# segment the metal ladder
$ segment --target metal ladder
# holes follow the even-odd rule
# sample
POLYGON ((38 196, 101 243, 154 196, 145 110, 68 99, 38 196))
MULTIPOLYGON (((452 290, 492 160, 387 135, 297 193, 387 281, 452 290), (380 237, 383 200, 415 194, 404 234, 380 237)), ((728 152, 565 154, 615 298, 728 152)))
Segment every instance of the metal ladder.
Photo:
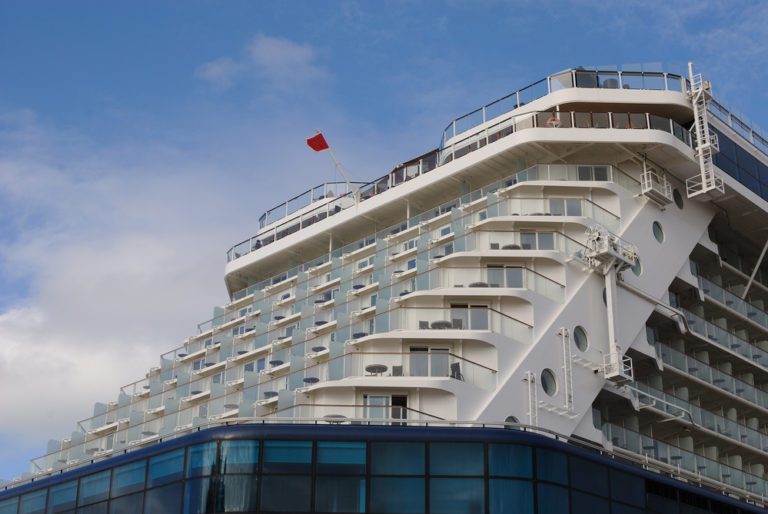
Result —
POLYGON ((707 106, 711 99, 711 86, 708 81, 704 81, 701 74, 694 74, 693 63, 689 61, 690 95, 695 119, 694 126, 695 145, 700 167, 700 174, 686 180, 687 198, 693 198, 700 195, 710 194, 711 195, 724 194, 724 184, 722 178, 714 171, 713 154, 719 150, 716 134, 710 132, 709 127, 707 106))

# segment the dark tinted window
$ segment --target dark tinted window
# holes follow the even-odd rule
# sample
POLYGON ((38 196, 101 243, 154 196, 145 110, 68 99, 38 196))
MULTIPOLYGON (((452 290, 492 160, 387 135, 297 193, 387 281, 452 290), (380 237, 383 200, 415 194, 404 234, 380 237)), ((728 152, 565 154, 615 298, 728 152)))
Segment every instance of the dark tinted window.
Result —
POLYGON ((19 508, 19 514, 45 514, 46 495, 46 491, 44 488, 43 490, 35 491, 21 496, 19 508))
POLYGON ((184 514, 201 514, 211 512, 215 512, 214 481, 210 476, 205 478, 189 479, 186 481, 184 499, 184 514))
MULTIPOLYGON (((76 506, 77 488, 77 480, 57 485, 50 487, 48 494, 48 507, 47 512, 50 514, 67 512, 65 511, 72 509, 76 506)), ((16 514, 14 510, 12 514, 16 514)))
POLYGON ((394 443, 386 442, 380 443, 375 442, 370 443, 371 453, 371 474, 389 474, 416 475, 425 473, 425 451, 423 443, 413 443, 409 442, 401 443, 394 443))
POLYGON ((81 507, 77 509, 77 514, 107 514, 108 510, 108 501, 102 501, 104 502, 95 503, 87 506, 81 507))
POLYGON ((430 482, 430 513, 435 514, 464 514, 484 511, 484 480, 480 478, 432 478, 430 482))
POLYGON ((264 446, 264 457, 263 472, 268 473, 276 472, 279 473, 308 473, 311 471, 312 453, 312 443, 307 441, 265 441, 264 446))
POLYGON ((315 510, 322 512, 365 512, 365 488, 366 490, 365 478, 361 477, 326 476, 318 476, 316 480, 316 491, 315 510))
POLYGON ((500 476, 530 478, 532 475, 532 449, 527 446, 508 444, 488 444, 489 474, 493 476, 500 476))
POLYGON ((423 478, 409 478, 380 477, 371 479, 370 500, 370 512, 400 514, 420 514, 425 512, 425 482, 423 478), (398 491, 398 494, 393 494, 393 491, 398 491))
POLYGON ((566 455, 561 452, 540 448, 536 450, 536 460, 537 476, 540 480, 544 480, 558 483, 568 485, 568 467, 566 455))
POLYGON ((213 474, 216 461, 216 442, 202 444, 188 447, 188 452, 186 476, 192 476, 209 475, 213 474))
POLYGON ((640 507, 645 507, 645 484, 642 478, 615 470, 611 470, 610 474, 611 494, 612 499, 640 507))
POLYGON ((574 513, 603 514, 609 514, 609 501, 605 498, 604 498, 573 490, 572 493, 572 507, 574 513))
POLYGON ((111 500, 109 510, 110 514, 136 514, 142 511, 144 492, 136 493, 111 500))
POLYGON ((160 487, 147 491, 145 499, 144 514, 176 514, 180 511, 182 495, 182 487, 181 483, 176 483, 166 486, 160 487))
POLYGON ((254 473, 258 470, 259 450, 259 441, 223 441, 221 444, 221 460, 222 472, 226 474, 231 473, 254 473))
POLYGON ((219 488, 217 496, 219 512, 247 512, 257 510, 257 502, 258 482, 256 477, 248 476, 224 476, 219 483, 219 488))
POLYGON ((519 480, 491 479, 489 482, 489 508, 491 514, 505 514, 509 513, 524 514, 533 514, 533 487, 531 482, 519 480))
POLYGON ((148 486, 160 485, 181 479, 184 465, 184 449, 181 449, 159 455, 151 458, 149 462, 149 473, 148 486))
POLYGON ((317 443, 317 473, 350 474, 365 474, 366 452, 366 447, 365 443, 359 442, 321 442, 317 443))
POLYGON ((569 514, 569 500, 568 489, 564 487, 543 483, 537 484, 537 490, 538 512, 549 514, 569 514))
POLYGON ((78 502, 79 505, 84 505, 108 499, 110 483, 110 471, 109 470, 87 476, 80 479, 78 502))
POLYGON ((604 465, 583 459, 571 457, 570 462, 570 469, 571 487, 579 489, 603 496, 608 496, 608 476, 607 469, 604 465))
POLYGON ((144 486, 146 475, 146 461, 141 461, 132 463, 115 468, 112 477, 112 495, 113 497, 141 490, 144 486))
POLYGON ((482 475, 484 471, 483 462, 483 447, 482 443, 432 443, 430 447, 430 473, 434 475, 482 475))
POLYGON ((267 475, 262 478, 261 505, 262 510, 281 512, 307 512, 310 508, 310 498, 311 478, 308 476, 271 476, 267 475))

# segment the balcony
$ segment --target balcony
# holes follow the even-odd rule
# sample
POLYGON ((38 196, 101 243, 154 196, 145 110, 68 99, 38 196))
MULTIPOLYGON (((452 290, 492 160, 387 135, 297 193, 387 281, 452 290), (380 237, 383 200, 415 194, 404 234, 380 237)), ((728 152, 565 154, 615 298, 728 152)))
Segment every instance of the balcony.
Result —
POLYGON ((688 310, 681 308, 680 310, 685 314, 689 327, 700 336, 729 351, 734 352, 742 356, 747 360, 768 369, 768 360, 767 351, 745 340, 740 338, 731 332, 714 324, 694 314, 688 310))
POLYGON ((613 424, 607 423, 603 425, 603 434, 615 446, 646 457, 667 465, 672 469, 683 469, 699 477, 708 478, 716 482, 722 482, 753 494, 765 497, 768 493, 768 482, 763 478, 748 473, 740 469, 726 465, 720 462, 680 448, 653 438, 613 424))
POLYGON ((768 330, 768 313, 754 305, 742 299, 735 294, 707 279, 703 277, 698 276, 700 290, 709 298, 738 313, 757 324, 768 330))

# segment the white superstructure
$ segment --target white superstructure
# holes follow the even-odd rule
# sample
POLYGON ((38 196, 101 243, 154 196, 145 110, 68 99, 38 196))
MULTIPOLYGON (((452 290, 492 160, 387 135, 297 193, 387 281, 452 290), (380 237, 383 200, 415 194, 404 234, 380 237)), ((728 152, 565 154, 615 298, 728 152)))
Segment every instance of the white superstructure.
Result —
POLYGON ((36 472, 47 472, 142 446, 217 420, 248 418, 318 418, 333 423, 376 421, 383 423, 502 421, 535 426, 602 445, 608 451, 644 456, 649 462, 759 500, 768 496, 768 267, 761 263, 768 234, 768 142, 710 98, 709 84, 668 73, 574 69, 558 73, 452 122, 444 133, 441 147, 360 188, 329 183, 265 213, 257 235, 229 250, 225 277, 231 300, 182 345, 164 355, 142 380, 123 387, 116 401, 97 405, 93 418, 83 420, 68 439, 50 443, 49 454, 34 461, 36 472))

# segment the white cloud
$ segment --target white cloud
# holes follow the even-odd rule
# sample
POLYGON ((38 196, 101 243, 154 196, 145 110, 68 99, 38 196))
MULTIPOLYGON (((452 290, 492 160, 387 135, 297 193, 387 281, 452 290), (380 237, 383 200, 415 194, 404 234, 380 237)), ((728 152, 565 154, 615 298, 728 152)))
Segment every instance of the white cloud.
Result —
POLYGON ((317 63, 317 51, 310 45, 297 43, 288 39, 258 34, 243 48, 241 57, 235 58, 224 56, 205 63, 196 69, 196 76, 222 88, 228 87, 239 79, 252 79, 273 88, 290 87, 326 79, 329 75, 328 71, 317 63))

